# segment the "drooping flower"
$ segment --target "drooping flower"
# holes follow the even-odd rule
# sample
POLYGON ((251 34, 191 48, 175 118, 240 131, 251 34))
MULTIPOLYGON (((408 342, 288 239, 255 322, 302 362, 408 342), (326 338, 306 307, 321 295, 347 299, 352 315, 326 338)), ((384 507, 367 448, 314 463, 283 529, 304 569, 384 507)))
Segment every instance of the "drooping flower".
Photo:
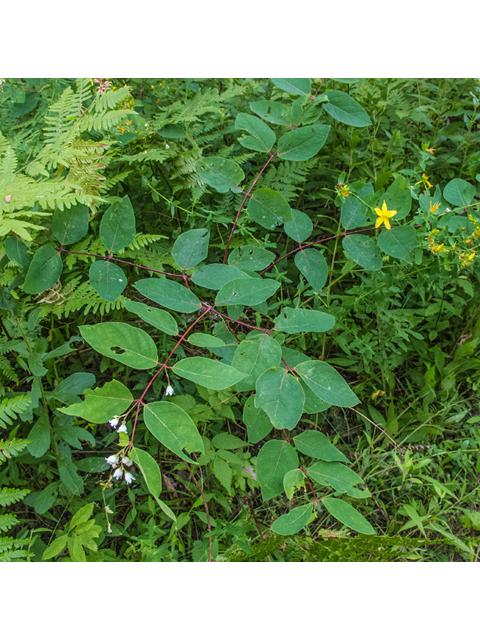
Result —
POLYGON ((117 466, 119 462, 119 458, 117 456, 113 455, 112 455, 107 458, 105 458, 105 459, 107 463, 115 468, 116 464, 117 466))
POLYGON ((120 480, 122 478, 123 474, 123 470, 119 468, 114 471, 113 476, 116 480, 120 480))
POLYGON ((122 464, 129 467, 130 466, 134 463, 127 457, 123 457, 122 460, 122 464))
POLYGON ((125 472, 125 480, 127 484, 129 484, 133 481, 131 480, 135 480, 134 476, 129 472, 125 472))
POLYGON ((167 396, 173 396, 174 394, 174 390, 172 386, 170 385, 168 385, 165 394, 167 396))
POLYGON ((117 430, 118 433, 120 433, 122 432, 127 434, 128 433, 127 428, 125 424, 122 424, 117 430))
POLYGON ((387 229, 391 229, 391 226, 389 218, 393 217, 397 212, 396 210, 389 211, 387 208, 386 202, 384 199, 383 205, 381 209, 376 206, 375 211, 378 217, 374 227, 377 228, 383 223, 387 229))
POLYGON ((109 421, 110 426, 113 428, 115 428, 118 424, 119 420, 117 416, 114 416, 114 418, 110 420, 109 421))
POLYGON ((428 188, 432 188, 432 184, 429 182, 429 178, 424 172, 420 181, 416 183, 416 185, 421 184, 426 184, 428 188))

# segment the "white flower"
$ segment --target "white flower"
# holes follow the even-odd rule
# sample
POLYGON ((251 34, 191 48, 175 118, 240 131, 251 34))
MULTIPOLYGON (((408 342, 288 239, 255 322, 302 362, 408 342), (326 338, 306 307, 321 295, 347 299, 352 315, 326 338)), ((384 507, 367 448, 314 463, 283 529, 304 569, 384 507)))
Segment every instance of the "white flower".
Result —
POLYGON ((122 460, 122 464, 126 466, 130 466, 134 463, 127 457, 123 457, 122 460))
POLYGON ((149 124, 148 126, 148 123, 145 123, 145 127, 148 128, 149 124))
POLYGON ((174 394, 174 390, 172 386, 168 385, 166 390, 165 395, 169 396, 173 396, 174 394))
POLYGON ((133 481, 131 480, 135 480, 134 476, 129 472, 125 472, 125 480, 127 484, 129 484, 133 481))
POLYGON ((165 148, 168 149, 170 148, 168 144, 165 144, 165 148))
POLYGON ((110 465, 114 466, 114 468, 117 464, 118 466, 119 460, 118 456, 112 455, 107 458, 105 458, 106 462, 110 465))
POLYGON ((116 480, 120 480, 121 479, 123 474, 123 470, 121 469, 116 469, 113 474, 113 476, 116 480))
POLYGON ((109 420, 109 423, 112 428, 115 428, 117 425, 119 421, 117 417, 115 415, 114 418, 111 420, 109 420))
POLYGON ((122 424, 117 430, 118 433, 122 432, 127 434, 127 428, 125 424, 122 424))

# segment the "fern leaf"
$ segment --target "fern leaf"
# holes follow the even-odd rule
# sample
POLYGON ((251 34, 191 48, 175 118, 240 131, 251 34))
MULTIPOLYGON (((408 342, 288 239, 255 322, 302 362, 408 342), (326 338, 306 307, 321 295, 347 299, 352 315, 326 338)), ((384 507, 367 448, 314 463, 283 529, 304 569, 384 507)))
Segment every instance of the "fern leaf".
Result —
POLYGON ((30 396, 26 395, 18 395, 18 396, 3 399, 0 405, 0 427, 6 428, 7 424, 9 425, 13 424, 11 419, 14 418, 19 414, 23 413, 27 409, 31 402, 30 396))
POLYGON ((33 554, 24 550, 17 549, 19 550, 10 550, 0 555, 0 561, 7 562, 21 559, 22 558, 32 557, 35 554, 33 554))
POLYGON ((3 462, 7 459, 15 457, 29 444, 31 443, 31 440, 25 439, 19 439, 13 438, 7 441, 3 440, 0 440, 0 462, 3 462))
POLYGON ((0 489, 0 506, 8 506, 17 502, 21 500, 31 492, 27 488, 26 490, 14 488, 5 487, 5 488, 0 489))
POLYGON ((3 515, 0 515, 0 531, 5 532, 9 530, 12 527, 18 522, 18 520, 16 516, 12 514, 7 514, 3 515))

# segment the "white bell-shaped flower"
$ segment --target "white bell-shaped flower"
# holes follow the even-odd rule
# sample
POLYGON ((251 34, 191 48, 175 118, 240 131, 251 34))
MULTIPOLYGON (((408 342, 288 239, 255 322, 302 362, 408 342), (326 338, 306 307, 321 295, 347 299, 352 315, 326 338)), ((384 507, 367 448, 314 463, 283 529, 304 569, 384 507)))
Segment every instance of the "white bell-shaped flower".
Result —
POLYGON ((114 428, 118 425, 119 421, 119 420, 115 415, 114 418, 110 420, 109 421, 110 426, 113 428, 114 428))
POLYGON ((135 479, 133 475, 129 472, 125 472, 125 480, 127 484, 129 484, 135 479))
POLYGON ((168 385, 165 394, 167 396, 173 396, 174 394, 174 390, 172 386, 170 385, 168 385))
POLYGON ((106 462, 110 465, 114 467, 119 464, 119 459, 117 456, 113 455, 112 455, 107 458, 105 458, 106 462))
POLYGON ((130 467, 133 463, 128 457, 123 457, 122 460, 122 464, 126 466, 130 467))
POLYGON ((123 470, 119 468, 114 471, 113 476, 116 480, 120 480, 121 479, 123 474, 123 470))
POLYGON ((117 430, 118 433, 122 432, 127 434, 127 428, 125 424, 122 424, 117 430))

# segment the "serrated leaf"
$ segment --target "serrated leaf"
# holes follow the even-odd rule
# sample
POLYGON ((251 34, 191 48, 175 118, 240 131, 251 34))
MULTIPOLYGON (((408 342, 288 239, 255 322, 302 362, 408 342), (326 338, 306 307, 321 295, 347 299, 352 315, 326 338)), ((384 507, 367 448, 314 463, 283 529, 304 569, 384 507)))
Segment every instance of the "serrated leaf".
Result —
POLYGON ((270 440, 264 444, 257 457, 256 466, 256 470, 257 478, 261 486, 262 499, 265 501, 275 497, 283 493, 283 479, 286 473, 298 467, 298 455, 292 446, 287 441, 274 440, 270 440))
POLYGON ((250 198, 247 207, 247 211, 250 218, 266 229, 272 229, 281 224, 291 220, 291 211, 287 201, 281 194, 272 189, 262 188, 255 191, 250 198))
POLYGON ((141 319, 165 333, 173 336, 178 335, 178 326, 175 319, 166 311, 142 303, 126 300, 125 302, 125 306, 127 310, 138 315, 141 319))
POLYGON ((137 282, 133 285, 140 293, 149 299, 167 308, 178 312, 191 313, 197 311, 201 308, 201 304, 197 296, 184 286, 176 282, 170 280, 157 278, 148 278, 137 282))
POLYGON ((172 250, 172 254, 177 264, 182 270, 191 269, 204 260, 205 260, 208 254, 208 247, 210 235, 208 229, 192 229, 192 230, 182 233, 175 242, 172 250))
POLYGON ((296 366, 295 369, 300 375, 302 379, 319 398, 333 405, 345 407, 352 407, 360 401, 350 388, 344 379, 335 369, 325 362, 319 361, 307 361, 296 366))
POLYGON ((50 246, 43 246, 38 249, 32 259, 25 278, 24 287, 25 293, 32 294, 37 294, 53 287, 59 279, 63 269, 63 264, 59 252, 50 246))
POLYGON ((240 144, 246 148, 262 152, 270 152, 276 140, 275 134, 270 127, 257 117, 243 113, 239 113, 236 118, 235 123, 235 129, 245 130, 251 135, 239 140, 240 144))
POLYGON ((302 453, 310 457, 329 462, 337 461, 346 463, 348 460, 330 441, 324 434, 318 431, 308 430, 294 437, 294 442, 298 450, 302 453))
POLYGON ((402 226, 400 227, 396 227, 390 230, 386 230, 381 233, 377 240, 379 248, 388 255, 398 259, 405 259, 411 251, 417 246, 416 237, 416 233, 414 228, 410 226, 402 226))
POLYGON ((291 208, 291 221, 285 222, 284 227, 286 234, 294 240, 300 243, 307 239, 311 235, 313 228, 313 224, 309 216, 302 212, 291 208))
POLYGON ((281 361, 281 347, 276 340, 264 333, 261 335, 244 339, 237 347, 232 362, 232 366, 247 375, 241 381, 237 383, 237 390, 241 392, 255 389, 255 384, 260 375, 264 373, 269 368, 278 366, 281 361))
POLYGON ((247 400, 244 406, 243 415, 243 421, 247 427, 247 435, 250 443, 255 444, 259 442, 269 434, 273 428, 273 425, 266 413, 261 409, 255 407, 255 394, 252 394, 247 400))
POLYGON ((472 185, 464 180, 456 178, 448 182, 443 191, 443 197, 450 203, 456 206, 462 206, 466 207, 472 203, 476 193, 475 186, 472 185))
POLYGON ((348 257, 365 269, 369 271, 376 271, 382 269, 382 260, 378 246, 375 243, 370 237, 362 234, 351 234, 343 238, 342 243, 344 250, 348 257))
POLYGON ((100 238, 105 247, 110 253, 123 249, 132 243, 135 237, 136 232, 135 215, 129 196, 125 196, 121 201, 111 205, 103 215, 100 226, 100 238))
POLYGON ((280 516, 270 527, 273 532, 282 535, 292 535, 302 530, 308 523, 311 517, 313 510, 313 506, 311 503, 306 505, 300 506, 293 509, 287 514, 280 516))
POLYGON ((366 535, 374 535, 375 531, 368 521, 353 507, 341 499, 329 497, 323 499, 322 503, 332 516, 353 530, 366 535))
POLYGON ((255 406, 264 410, 272 422, 275 428, 291 430, 297 425, 303 411, 303 406, 305 398, 303 390, 299 382, 283 367, 277 367, 266 371, 257 379, 256 387, 255 406))
POLYGON ((229 282, 221 288, 216 297, 215 302, 216 306, 225 305, 243 305, 254 306, 260 304, 265 301, 275 293, 280 288, 280 283, 274 280, 270 280, 244 277, 229 282))
POLYGON ((183 452, 184 448, 188 453, 197 452, 205 453, 203 441, 195 425, 189 415, 181 408, 171 403, 162 401, 147 404, 144 408, 144 416, 145 424, 151 433, 166 447, 187 462, 194 462, 183 452))
POLYGON ((154 458, 147 452, 137 448, 133 448, 130 452, 129 457, 139 467, 148 489, 152 495, 156 498, 160 496, 162 489, 162 475, 158 464, 154 458))
POLYGON ((277 154, 281 159, 292 161, 305 161, 315 156, 325 143, 328 137, 330 127, 326 125, 311 125, 298 128, 288 132, 280 138, 277 146, 278 150, 277 154))
POLYGON ((288 307, 284 307, 281 311, 279 316, 275 320, 275 330, 284 332, 290 334, 304 332, 322 332, 330 330, 335 324, 335 317, 320 311, 295 308, 288 307))
POLYGON ((245 374, 221 362, 207 358, 195 356, 181 360, 174 365, 172 370, 181 377, 189 380, 209 389, 220 390, 225 389, 237 383, 246 376, 245 374))
POLYGON ((195 272, 192 277, 192 281, 197 285, 212 290, 219 290, 226 284, 231 281, 246 276, 240 269, 230 265, 218 264, 210 264, 202 267, 195 272))
POLYGON ((306 78, 271 78, 272 83, 282 90, 291 94, 298 95, 307 95, 311 93, 311 84, 310 79, 306 78))
POLYGON ((127 387, 117 380, 105 383, 104 387, 99 387, 93 390, 89 389, 85 390, 85 398, 83 402, 71 405, 57 410, 67 415, 80 417, 92 423, 97 424, 107 423, 115 415, 121 415, 126 412, 133 400, 133 396, 131 392, 127 387))
POLYGON ((55 208, 52 219, 52 231, 57 240, 63 245, 70 245, 80 240, 87 235, 89 224, 89 208, 83 204, 74 204, 69 209, 65 208, 62 210, 55 208))
POLYGON ((247 269, 254 271, 259 271, 264 269, 272 263, 275 257, 275 254, 265 249, 250 245, 243 245, 245 246, 235 248, 230 254, 228 258, 229 265, 247 269))
POLYGON ((341 91, 335 90, 326 92, 329 102, 322 104, 323 109, 336 120, 345 124, 356 127, 363 127, 371 125, 372 123, 368 115, 361 105, 349 95, 341 91))
POLYGON ((123 270, 111 261, 102 261, 98 260, 91 265, 89 272, 90 283, 93 289, 104 299, 113 303, 124 290, 127 284, 127 279, 123 270))
POLYGON ((320 251, 316 249, 307 248, 300 251, 295 255, 295 263, 300 272, 302 273, 314 291, 318 293, 324 287, 328 277, 328 266, 325 259, 320 251))
POLYGON ((209 157, 198 160, 196 164, 196 171, 206 183, 214 188, 221 193, 226 193, 230 190, 236 193, 241 192, 237 185, 241 183, 245 176, 243 171, 237 163, 232 160, 220 157, 209 157))
POLYGON ((87 326, 80 326, 79 329, 82 336, 94 349, 103 355, 118 361, 135 369, 150 369, 158 364, 158 358, 157 349, 151 337, 142 330, 125 323, 115 322, 87 326))

